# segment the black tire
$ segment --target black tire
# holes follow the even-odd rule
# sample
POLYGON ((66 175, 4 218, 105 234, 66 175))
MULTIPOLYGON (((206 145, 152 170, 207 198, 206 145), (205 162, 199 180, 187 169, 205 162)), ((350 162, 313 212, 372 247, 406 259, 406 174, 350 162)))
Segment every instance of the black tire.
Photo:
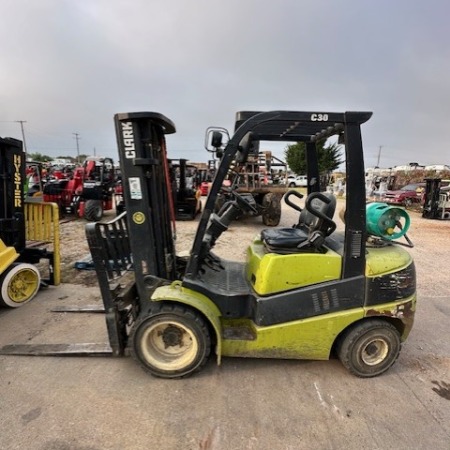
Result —
POLYGON ((119 203, 118 203, 116 207, 116 215, 119 215, 125 211, 125 206, 123 202, 119 203))
POLYGON ((38 269, 33 265, 26 263, 13 263, 0 277, 0 306, 15 308, 19 307, 31 301, 39 291, 41 278, 38 269))
POLYGON ((262 220, 264 225, 269 226, 276 226, 280 223, 281 215, 281 198, 273 193, 269 193, 264 196, 262 202, 263 211, 262 216, 262 220))
POLYGON ((413 204, 413 203, 412 199, 408 198, 406 198, 404 202, 404 207, 406 208, 410 208, 413 204))
POLYGON ((292 183, 289 183, 289 187, 295 187, 296 186, 294 182, 290 182, 292 183))
POLYGON ((203 318, 194 311, 178 305, 164 305, 157 311, 153 311, 139 319, 132 328, 129 339, 131 356, 142 366, 144 370, 155 376, 163 378, 176 378, 185 377, 201 369, 206 363, 211 350, 211 340, 208 327, 203 318))
POLYGON ((85 203, 84 215, 85 219, 92 222, 96 222, 100 221, 103 215, 103 209, 102 202, 99 200, 87 200, 85 203))
POLYGON ((338 347, 337 352, 338 356, 342 363, 350 372, 359 377, 366 378, 378 376, 386 371, 394 364, 398 357, 401 349, 401 344, 399 332, 392 324, 382 320, 373 319, 364 321, 359 323, 348 331, 343 337, 338 347))

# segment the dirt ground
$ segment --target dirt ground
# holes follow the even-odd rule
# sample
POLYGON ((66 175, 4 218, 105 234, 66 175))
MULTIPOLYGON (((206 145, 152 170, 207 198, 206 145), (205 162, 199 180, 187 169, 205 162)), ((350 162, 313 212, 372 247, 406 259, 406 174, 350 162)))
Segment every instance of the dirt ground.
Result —
MULTIPOLYGON (((414 257, 420 261, 417 265, 418 278, 422 295, 442 295, 442 289, 448 289, 449 283, 436 283, 436 270, 444 274, 448 273, 442 265, 448 258, 448 243, 450 227, 450 221, 431 220, 422 218, 419 208, 407 210, 412 220, 408 235, 413 242, 414 248, 410 250, 414 257)), ((86 223, 85 219, 78 219, 72 220, 68 218, 61 221, 60 229, 62 282, 92 286, 98 284, 94 270, 79 270, 75 268, 75 262, 91 259, 84 231, 86 223)), ((265 228, 260 217, 246 217, 230 227, 228 231, 221 236, 215 248, 216 253, 225 258, 244 261, 246 248, 253 237, 265 228)), ((194 221, 177 221, 176 226, 176 249, 178 253, 189 251, 195 235, 198 219, 194 221)), ((298 213, 287 206, 283 204, 280 226, 291 226, 297 221, 298 213)), ((110 211, 105 214, 104 221, 114 219, 114 212, 110 211)), ((335 218, 339 230, 343 225, 336 214, 335 218)), ((339 198, 337 211, 344 205, 344 200, 339 198)))
MULTIPOLYGON (((412 223, 409 236, 416 246, 410 251, 415 259, 418 277, 418 304, 414 327, 395 365, 384 375, 370 379, 360 379, 348 373, 338 360, 318 361, 224 358, 219 367, 213 357, 199 374, 185 379, 165 380, 151 377, 129 358, 85 357, 38 357, 0 356, 0 448, 8 450, 103 450, 107 449, 220 450, 260 449, 264 450, 335 449, 450 449, 450 343, 448 326, 450 315, 450 273, 447 269, 450 229, 450 222, 423 220, 418 212, 411 212, 412 223)), ((88 305, 101 301, 94 271, 75 270, 73 264, 88 257, 83 220, 61 223, 63 284, 42 290, 34 300, 22 308, 0 310, 0 347, 12 343, 54 343, 106 342, 106 330, 103 314, 51 313, 53 308, 63 305, 88 305)), ((248 218, 233 225, 218 242, 217 251, 221 256, 243 260, 247 244, 264 227, 260 218, 248 218)), ((189 251, 198 221, 177 222, 177 252, 189 251)), ((281 226, 291 226, 297 219, 297 212, 283 206, 281 226)))

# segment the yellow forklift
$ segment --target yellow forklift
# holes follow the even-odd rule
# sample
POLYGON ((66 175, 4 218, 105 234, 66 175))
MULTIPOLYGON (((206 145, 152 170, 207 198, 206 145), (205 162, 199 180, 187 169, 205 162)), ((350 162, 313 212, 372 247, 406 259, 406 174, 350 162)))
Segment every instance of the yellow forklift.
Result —
POLYGON ((54 230, 49 224, 58 218, 54 218, 52 205, 40 203, 26 203, 24 193, 26 184, 25 161, 25 154, 22 149, 22 142, 12 138, 0 138, 0 306, 14 308, 24 305, 33 299, 42 285, 59 284, 59 248, 57 243, 57 255, 45 248, 27 247, 27 234, 30 239, 37 235, 41 239, 50 237, 58 239, 54 230), (48 260, 48 277, 42 277, 40 272, 36 266, 42 259, 48 260))
POLYGON ((171 194, 165 135, 176 132, 174 124, 162 114, 146 112, 116 114, 115 121, 127 211, 109 223, 87 224, 86 232, 104 303, 109 342, 107 346, 80 345, 54 346, 10 346, 1 350, 2 354, 111 354, 117 356, 129 353, 149 374, 166 378, 184 377, 200 370, 214 351, 218 365, 223 356, 325 360, 336 354, 347 369, 360 378, 381 375, 392 366, 412 328, 416 304, 416 281, 414 263, 410 255, 398 239, 405 236, 410 221, 406 212, 377 202, 366 207, 361 125, 371 118, 371 112, 329 112, 270 111, 249 113, 225 145, 219 143, 221 130, 210 130, 222 156, 201 216, 189 256, 183 257, 176 254, 173 227, 173 209, 167 207, 171 194), (214 253, 214 245, 242 213, 256 213, 255 205, 235 190, 219 212, 215 212, 216 201, 231 166, 245 163, 255 141, 306 142, 308 189, 304 209, 294 200, 301 195, 296 191, 287 192, 286 203, 299 211, 298 223, 289 228, 272 227, 264 230, 248 246, 246 262, 228 261, 214 253), (344 233, 337 233, 334 218, 336 200, 333 195, 320 192, 316 142, 336 135, 345 146, 347 196, 344 233))

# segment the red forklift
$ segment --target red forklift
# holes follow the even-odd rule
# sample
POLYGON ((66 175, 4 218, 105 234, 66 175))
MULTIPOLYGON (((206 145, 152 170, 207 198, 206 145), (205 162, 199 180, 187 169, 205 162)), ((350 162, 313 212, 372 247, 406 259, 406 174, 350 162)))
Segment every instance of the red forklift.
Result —
POLYGON ((100 221, 104 212, 113 209, 115 192, 117 182, 113 159, 106 157, 88 157, 84 162, 82 167, 76 167, 70 177, 51 180, 44 185, 43 195, 44 201, 57 203, 60 208, 61 215, 68 214, 73 214, 77 216, 82 217, 89 221, 100 221))
POLYGON ((408 214, 385 204, 366 205, 361 125, 370 119, 371 112, 329 112, 270 111, 253 113, 237 129, 226 145, 201 216, 189 256, 176 255, 173 226, 173 208, 168 208, 172 197, 165 136, 175 132, 175 124, 161 114, 145 112, 116 114, 115 122, 124 186, 126 212, 109 223, 87 224, 86 232, 103 300, 109 340, 108 345, 8 346, 0 350, 1 354, 111 354, 117 356, 129 354, 150 374, 165 378, 185 377, 201 369, 214 351, 218 365, 225 356, 324 360, 336 355, 350 372, 362 378, 381 375, 395 363, 413 325, 416 302, 416 280, 414 263, 405 246, 395 240, 407 235, 408 214), (298 223, 291 227, 274 227, 263 230, 248 246, 246 262, 228 261, 214 252, 215 244, 241 214, 255 211, 255 205, 235 191, 218 213, 214 212, 217 198, 231 166, 246 161, 254 141, 306 142, 308 190, 303 209, 296 202, 302 195, 296 191, 288 192, 285 202, 299 212, 298 223), (336 135, 345 145, 347 194, 344 233, 337 233, 334 218, 336 197, 320 192, 316 142, 336 135))

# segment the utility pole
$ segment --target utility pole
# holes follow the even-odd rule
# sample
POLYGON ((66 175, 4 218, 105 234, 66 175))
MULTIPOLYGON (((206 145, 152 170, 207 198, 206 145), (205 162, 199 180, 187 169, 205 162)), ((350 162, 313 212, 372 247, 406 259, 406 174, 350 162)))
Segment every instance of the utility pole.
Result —
POLYGON ((23 123, 27 123, 27 121, 19 120, 16 121, 16 123, 20 123, 22 135, 23 143, 23 150, 25 154, 25 162, 27 159, 27 149, 25 135, 23 123))
POLYGON ((76 139, 77 155, 77 163, 80 164, 79 155, 80 157, 79 148, 79 141, 81 138, 79 137, 79 133, 71 133, 75 136, 74 138, 76 139))
POLYGON ((377 162, 377 167, 379 167, 380 163, 381 151, 384 146, 382 145, 380 145, 379 148, 377 162))

